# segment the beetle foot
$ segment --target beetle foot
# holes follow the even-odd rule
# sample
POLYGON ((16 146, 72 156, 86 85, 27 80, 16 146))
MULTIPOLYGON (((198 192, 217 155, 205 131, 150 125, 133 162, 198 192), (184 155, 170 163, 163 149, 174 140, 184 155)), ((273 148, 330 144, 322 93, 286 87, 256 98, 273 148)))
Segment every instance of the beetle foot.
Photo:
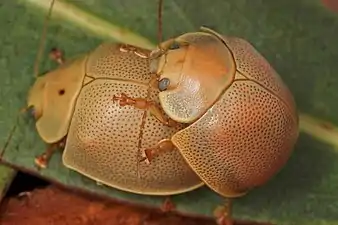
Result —
POLYGON ((138 56, 142 58, 149 58, 149 52, 148 54, 147 50, 142 49, 135 46, 130 45, 126 44, 121 44, 120 47, 120 51, 122 52, 129 53, 131 52, 138 56))
POLYGON ((64 62, 64 58, 63 54, 61 50, 56 48, 52 48, 49 55, 52 60, 57 62, 58 64, 62 65, 64 62))
POLYGON ((155 147, 153 148, 145 149, 144 152, 145 157, 144 157, 139 161, 141 162, 145 161, 147 164, 151 164, 150 163, 154 158, 155 157, 166 152, 172 151, 175 150, 175 147, 171 141, 172 140, 166 139, 162 139, 164 140, 159 141, 155 147))
POLYGON ((214 215, 216 219, 216 223, 219 225, 234 225, 234 222, 231 216, 231 200, 228 199, 225 205, 219 206, 214 210, 214 215))
POLYGON ((133 106, 136 108, 143 110, 148 109, 149 105, 153 104, 152 103, 151 101, 147 101, 146 99, 142 98, 134 98, 130 97, 123 93, 122 92, 120 96, 117 96, 113 95, 113 102, 118 101, 118 104, 123 107, 129 105, 129 106, 133 106))
POLYGON ((52 156, 55 152, 57 149, 62 148, 62 150, 65 146, 66 137, 65 137, 57 143, 49 144, 47 149, 44 153, 39 156, 38 155, 35 159, 35 164, 38 168, 39 169, 43 169, 47 168, 48 163, 52 156))
POLYGON ((44 169, 46 168, 48 163, 47 155, 48 154, 44 153, 39 156, 35 158, 35 164, 38 168, 39 169, 44 169))
POLYGON ((122 106, 131 105, 135 104, 135 100, 127 96, 127 95, 123 93, 122 92, 120 96, 117 96, 113 95, 113 100, 114 102, 118 101, 119 105, 122 106))
POLYGON ((153 158, 154 158, 154 154, 155 154, 153 149, 146 149, 145 151, 144 149, 144 154, 145 156, 138 162, 144 162, 149 165, 153 158))
POLYGON ((167 213, 167 212, 171 212, 175 210, 176 208, 175 203, 174 205, 173 201, 171 201, 170 197, 169 197, 165 198, 165 199, 162 205, 161 206, 161 211, 167 213))

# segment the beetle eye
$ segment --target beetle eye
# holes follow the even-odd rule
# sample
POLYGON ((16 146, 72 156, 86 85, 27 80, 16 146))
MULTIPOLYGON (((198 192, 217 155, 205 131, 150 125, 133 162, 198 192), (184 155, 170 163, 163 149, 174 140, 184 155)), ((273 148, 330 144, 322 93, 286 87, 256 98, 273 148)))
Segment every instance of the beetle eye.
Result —
POLYGON ((171 50, 179 49, 180 48, 180 44, 178 42, 174 41, 173 42, 169 47, 170 51, 171 50))
POLYGON ((159 90, 161 91, 165 91, 168 87, 170 83, 170 80, 167 78, 163 78, 159 81, 158 86, 159 90))

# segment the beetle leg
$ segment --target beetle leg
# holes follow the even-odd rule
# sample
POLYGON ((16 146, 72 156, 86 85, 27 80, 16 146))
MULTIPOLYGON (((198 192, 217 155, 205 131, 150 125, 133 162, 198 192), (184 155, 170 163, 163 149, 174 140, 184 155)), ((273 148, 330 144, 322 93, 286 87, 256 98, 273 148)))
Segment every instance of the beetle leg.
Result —
POLYGON ((46 168, 48 163, 50 159, 57 149, 62 148, 64 148, 65 144, 65 138, 59 142, 51 144, 48 145, 47 149, 44 153, 39 156, 35 158, 35 162, 36 166, 40 169, 44 169, 46 168))
POLYGON ((148 165, 154 158, 160 154, 164 154, 163 153, 175 150, 175 146, 173 144, 171 140, 167 139, 162 139, 164 140, 159 141, 155 147, 153 148, 145 149, 144 151, 145 157, 144 157, 140 160, 141 162, 145 161, 148 165))
POLYGON ((36 166, 40 169, 44 169, 46 168, 49 161, 51 157, 57 148, 56 144, 51 144, 49 145, 48 145, 47 149, 44 153, 39 156, 35 158, 35 162, 36 166))
MULTIPOLYGON (((160 208, 161 212, 164 213, 169 213, 175 210, 176 208, 175 204, 173 202, 170 198, 169 196, 165 198, 160 208)), ((138 224, 142 225, 140 224, 144 225, 150 223, 148 222, 149 220, 153 221, 152 215, 155 215, 153 214, 145 214, 143 218, 142 216, 140 223, 138 224)), ((154 223, 149 222, 152 224, 154 223)))
POLYGON ((171 44, 174 43, 174 39, 170 39, 166 41, 167 42, 161 43, 159 44, 157 49, 153 50, 150 54, 149 58, 152 60, 156 59, 160 57, 165 54, 166 54, 167 50, 168 51, 171 44))
POLYGON ((135 98, 129 97, 125 94, 121 92, 121 97, 113 95, 113 101, 119 101, 119 105, 122 106, 126 106, 128 105, 133 106, 138 109, 145 110, 149 110, 152 115, 159 121, 165 125, 171 127, 176 126, 177 122, 169 118, 167 118, 157 105, 152 101, 149 101, 143 98, 135 98))
POLYGON ((180 41, 179 41, 174 38, 168 40, 164 42, 163 42, 158 45, 157 49, 153 50, 150 54, 148 58, 152 60, 153 60, 160 57, 165 54, 170 50, 172 50, 179 49, 179 48, 188 46, 189 44, 188 42, 180 41))
POLYGON ((149 87, 153 88, 154 89, 158 90, 159 76, 157 73, 151 73, 152 77, 150 81, 149 82, 149 87))
POLYGON ((120 44, 120 50, 121 52, 125 52, 127 53, 131 52, 138 56, 142 58, 149 58, 149 53, 147 53, 147 51, 142 49, 135 46, 130 45, 126 44, 120 44))
POLYGON ((174 127, 178 125, 176 121, 172 120, 172 119, 165 116, 162 112, 158 106, 153 103, 153 104, 150 105, 149 108, 150 113, 160 122, 167 126, 172 127, 174 127))
POLYGON ((170 212, 176 209, 175 204, 173 202, 170 198, 171 197, 166 197, 164 201, 161 206, 161 211, 166 213, 169 212, 170 212))
POLYGON ((216 218, 217 224, 220 225, 233 225, 234 223, 233 219, 231 217, 231 211, 232 203, 230 199, 226 199, 225 205, 219 206, 215 209, 214 214, 216 218))
POLYGON ((57 62, 60 65, 62 65, 64 62, 65 61, 64 58, 62 51, 56 48, 53 48, 50 52, 50 54, 49 55, 52 60, 57 62))

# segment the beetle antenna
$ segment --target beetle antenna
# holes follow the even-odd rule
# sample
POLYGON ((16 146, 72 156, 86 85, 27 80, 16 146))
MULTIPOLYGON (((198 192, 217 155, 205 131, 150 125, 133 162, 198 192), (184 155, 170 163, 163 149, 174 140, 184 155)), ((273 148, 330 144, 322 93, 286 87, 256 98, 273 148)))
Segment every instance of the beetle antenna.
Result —
POLYGON ((55 0, 51 0, 50 6, 44 22, 42 34, 40 40, 39 47, 35 62, 34 67, 34 76, 37 77, 39 76, 39 64, 41 60, 45 45, 46 35, 48 24, 49 20, 51 16, 53 7, 55 2, 55 0))
POLYGON ((162 16, 163 4, 163 0, 158 0, 158 40, 160 44, 162 41, 162 16))

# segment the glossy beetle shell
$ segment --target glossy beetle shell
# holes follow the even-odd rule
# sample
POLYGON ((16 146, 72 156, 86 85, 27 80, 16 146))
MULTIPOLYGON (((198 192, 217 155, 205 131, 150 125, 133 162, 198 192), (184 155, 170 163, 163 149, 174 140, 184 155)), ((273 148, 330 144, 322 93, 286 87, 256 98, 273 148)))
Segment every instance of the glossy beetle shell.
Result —
POLYGON ((151 70, 160 76, 159 80, 165 78, 170 80, 168 88, 159 94, 161 105, 168 116, 178 121, 188 123, 188 127, 177 132, 172 138, 173 143, 178 148, 189 164, 209 187, 218 193, 226 197, 237 197, 243 195, 253 188, 265 183, 284 166, 292 152, 295 143, 298 137, 298 117, 294 100, 292 94, 279 76, 262 55, 256 51, 252 45, 240 38, 222 36, 210 29, 206 32, 188 33, 166 42, 161 45, 166 51, 162 56, 157 49, 152 52, 151 70))
POLYGON ((148 91, 151 77, 148 70, 149 60, 140 57, 131 52, 120 52, 120 45, 110 44, 104 44, 89 54, 77 60, 77 64, 69 63, 39 79, 30 92, 29 103, 35 106, 37 112, 42 112, 37 122, 37 127, 41 119, 52 128, 38 129, 40 135, 46 141, 59 141, 63 136, 67 136, 66 144, 62 158, 65 166, 103 184, 125 191, 142 194, 157 195, 170 195, 189 191, 204 185, 200 179, 188 165, 178 151, 169 152, 162 157, 154 158, 150 165, 143 162, 138 163, 140 156, 139 148, 142 150, 153 147, 162 139, 168 139, 175 133, 184 127, 172 128, 165 127, 146 111, 136 109, 131 106, 122 107, 112 100, 113 95, 120 95, 124 93, 133 97, 143 97, 157 101, 158 90, 148 91), (49 91, 42 87, 48 87, 56 79, 58 84, 54 95, 46 95, 49 91), (48 104, 42 104, 38 96, 48 97, 54 96, 44 102, 53 102, 54 108, 50 109, 48 104), (62 75, 72 76, 75 84, 63 83, 64 86, 60 86, 61 82, 71 79, 62 75), (61 114, 44 114, 49 110, 57 112, 62 109, 61 114), (61 96, 56 93, 61 87, 65 93, 61 96), (54 129, 54 125, 58 127, 61 120, 63 129, 54 129), (55 125, 53 118, 57 118, 59 124, 55 125), (64 71, 72 71, 73 73, 60 74, 64 71), (143 133, 141 141, 139 137, 141 130, 143 133), (59 131, 51 135, 54 130, 59 131), (76 86, 76 90, 71 89, 76 86))

